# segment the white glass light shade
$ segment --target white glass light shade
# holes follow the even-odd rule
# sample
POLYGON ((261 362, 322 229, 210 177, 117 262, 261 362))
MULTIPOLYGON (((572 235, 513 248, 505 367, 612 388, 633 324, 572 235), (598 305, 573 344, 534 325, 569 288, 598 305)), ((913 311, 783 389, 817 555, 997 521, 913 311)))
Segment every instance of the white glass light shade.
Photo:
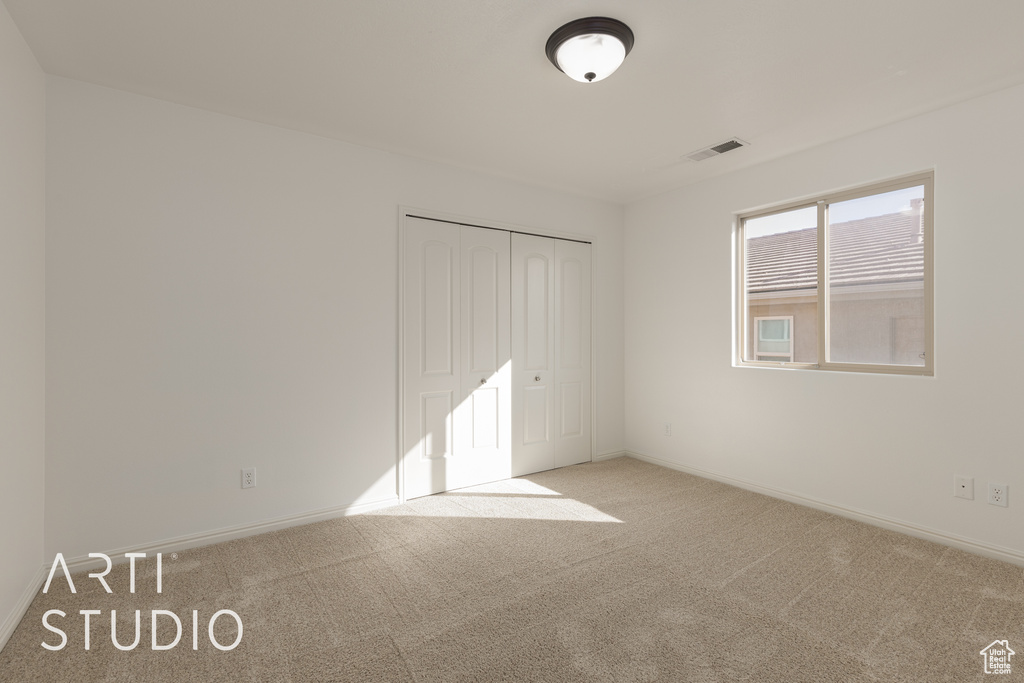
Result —
POLYGON ((634 36, 630 28, 622 22, 608 17, 590 17, 572 21, 562 26, 552 33, 544 47, 548 58, 559 70, 578 82, 591 82, 600 81, 616 71, 633 47, 634 36))
POLYGON ((567 40, 558 47, 555 58, 560 69, 571 78, 580 82, 594 82, 602 80, 614 72, 622 63, 626 55, 626 48, 620 40, 610 35, 597 33, 577 36, 567 40))

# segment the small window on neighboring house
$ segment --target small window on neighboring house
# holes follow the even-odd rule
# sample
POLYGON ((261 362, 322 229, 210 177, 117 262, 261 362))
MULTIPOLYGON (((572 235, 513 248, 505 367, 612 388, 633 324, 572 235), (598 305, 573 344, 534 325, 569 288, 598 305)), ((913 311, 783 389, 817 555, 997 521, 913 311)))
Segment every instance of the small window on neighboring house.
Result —
POLYGON ((740 317, 738 324, 740 364, 787 363, 792 367, 930 375, 933 371, 933 292, 931 266, 932 174, 928 173, 850 191, 828 195, 774 209, 739 216, 738 234, 740 317))
POLYGON ((793 336, 792 332, 793 316, 775 316, 773 317, 759 317, 754 319, 754 324, 757 331, 755 355, 757 360, 777 362, 793 362, 793 336))

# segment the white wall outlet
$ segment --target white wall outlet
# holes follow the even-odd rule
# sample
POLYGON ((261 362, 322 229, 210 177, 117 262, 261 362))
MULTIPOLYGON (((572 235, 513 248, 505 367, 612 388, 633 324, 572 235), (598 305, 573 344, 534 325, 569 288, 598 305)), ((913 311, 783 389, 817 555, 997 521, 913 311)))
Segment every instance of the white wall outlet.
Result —
POLYGON ((997 506, 1008 507, 1008 485, 1004 484, 990 482, 988 486, 988 503, 997 506))
POLYGON ((672 434, 672 425, 669 421, 664 424, 664 432, 665 436, 671 436, 672 434))
POLYGON ((255 473, 255 468, 245 468, 241 470, 241 488, 245 489, 248 488, 252 488, 256 486, 255 473))
POLYGON ((974 500, 974 482, 973 478, 954 475, 954 496, 960 498, 970 500, 974 500))

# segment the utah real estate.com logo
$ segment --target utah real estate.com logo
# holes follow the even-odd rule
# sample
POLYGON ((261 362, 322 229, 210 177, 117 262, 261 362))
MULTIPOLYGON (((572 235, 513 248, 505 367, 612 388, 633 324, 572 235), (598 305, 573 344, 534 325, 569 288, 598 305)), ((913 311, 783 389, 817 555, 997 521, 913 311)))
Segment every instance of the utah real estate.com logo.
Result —
MULTIPOLYGON (((237 613, 229 609, 221 609, 211 616, 207 625, 208 636, 211 644, 220 651, 229 651, 235 649, 241 641, 243 633, 242 621, 237 613), (227 645, 220 643, 215 636, 215 622, 222 616, 230 617, 235 621, 237 630, 235 640, 227 645)), ((183 626, 181 618, 171 610, 153 609, 151 615, 152 650, 170 650, 177 646, 183 636, 183 626), (158 617, 166 623, 168 618, 174 623, 176 634, 171 642, 158 643, 158 617)), ((110 609, 110 639, 114 646, 121 651, 132 651, 139 645, 141 633, 141 610, 134 610, 134 640, 128 645, 120 643, 117 633, 117 610, 110 609)), ((61 651, 68 643, 68 637, 64 630, 50 622, 50 618, 64 618, 68 615, 60 609, 50 609, 42 615, 42 624, 44 628, 60 637, 60 644, 41 643, 42 647, 51 651, 61 651)), ((78 593, 62 553, 57 553, 43 590, 44 594, 48 592, 58 566, 62 569, 71 593, 78 593)), ((107 565, 102 572, 89 573, 87 577, 97 579, 108 595, 113 592, 105 578, 112 568, 112 559, 103 553, 89 553, 89 558, 101 558, 107 565)), ((90 650, 91 623, 89 617, 102 615, 102 609, 83 609, 78 612, 83 617, 84 635, 83 650, 90 650)), ((129 562, 130 580, 130 593, 135 593, 136 559, 145 558, 146 553, 124 553, 129 562)), ((198 650, 200 627, 198 610, 192 610, 192 650, 198 650)), ((162 553, 156 553, 156 593, 162 593, 162 553)))
POLYGON ((1004 639, 994 641, 979 652, 984 658, 984 674, 1011 674, 1011 659, 1015 653, 1010 647, 1008 641, 1004 639))

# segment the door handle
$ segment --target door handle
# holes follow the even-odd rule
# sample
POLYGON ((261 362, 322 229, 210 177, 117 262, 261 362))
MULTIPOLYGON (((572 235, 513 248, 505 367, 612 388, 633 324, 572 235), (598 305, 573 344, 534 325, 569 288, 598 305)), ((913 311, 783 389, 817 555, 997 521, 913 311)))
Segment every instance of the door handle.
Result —
POLYGON ((540 380, 541 382, 541 377, 542 376, 539 375, 535 376, 535 381, 539 382, 540 380))
POLYGON ((482 385, 486 384, 487 381, 486 378, 481 378, 480 383, 480 385, 482 385))

